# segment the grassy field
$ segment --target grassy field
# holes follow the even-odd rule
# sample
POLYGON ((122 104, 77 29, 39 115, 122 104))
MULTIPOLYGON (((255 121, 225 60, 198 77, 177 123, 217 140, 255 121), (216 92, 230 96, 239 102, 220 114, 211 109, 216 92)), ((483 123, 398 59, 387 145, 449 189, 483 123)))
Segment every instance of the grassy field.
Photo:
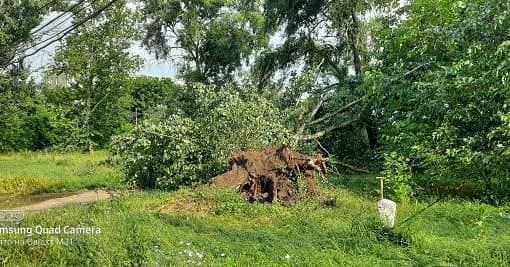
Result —
POLYGON ((0 195, 15 194, 26 194, 50 192, 74 191, 87 188, 110 187, 114 187, 121 184, 122 175, 105 161, 107 158, 107 153, 103 151, 99 151, 91 154, 77 153, 67 153, 63 154, 59 153, 33 152, 6 154, 0 155, 0 195))
MULTIPOLYGON (((419 214, 429 203, 425 202, 403 204, 398 207, 398 221, 417 214, 412 220, 389 231, 382 228, 377 219, 372 176, 332 177, 333 185, 325 189, 323 197, 336 197, 335 201, 326 205, 318 198, 304 199, 288 208, 275 204, 249 204, 230 190, 207 186, 200 187, 194 190, 186 189, 175 192, 148 191, 144 192, 121 192, 110 200, 88 205, 74 205, 45 212, 28 214, 18 226, 26 228, 68 226, 96 227, 101 233, 89 234, 35 234, 29 236, 21 234, 0 234, 0 261, 9 266, 50 266, 57 265, 80 266, 87 265, 102 266, 137 265, 164 266, 175 265, 234 266, 475 266, 510 266, 510 206, 495 207, 478 203, 451 200, 440 202, 419 214), (13 240, 25 240, 9 244, 13 240)), ((45 167, 34 160, 33 166, 45 167)))

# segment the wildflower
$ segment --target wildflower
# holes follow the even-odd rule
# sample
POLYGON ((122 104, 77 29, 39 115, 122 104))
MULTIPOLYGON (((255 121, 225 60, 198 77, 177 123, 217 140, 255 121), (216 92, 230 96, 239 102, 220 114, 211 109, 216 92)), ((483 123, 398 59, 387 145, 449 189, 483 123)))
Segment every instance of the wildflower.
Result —
POLYGON ((185 250, 184 253, 185 253, 190 257, 192 257, 194 254, 194 252, 190 250, 185 250))

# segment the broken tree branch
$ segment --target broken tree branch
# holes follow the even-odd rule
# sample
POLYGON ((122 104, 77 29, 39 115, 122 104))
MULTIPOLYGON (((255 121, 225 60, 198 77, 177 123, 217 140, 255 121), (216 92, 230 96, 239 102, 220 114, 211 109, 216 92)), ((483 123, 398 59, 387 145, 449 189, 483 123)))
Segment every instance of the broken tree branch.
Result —
POLYGON ((365 173, 369 174, 371 172, 369 171, 364 169, 358 168, 354 166, 343 162, 338 161, 335 163, 337 163, 342 166, 350 169, 354 171, 365 173))
POLYGON ((313 118, 317 113, 324 102, 324 100, 321 96, 320 98, 316 105, 312 111, 309 116, 310 120, 314 119, 313 118))
POLYGON ((359 120, 359 118, 357 118, 345 122, 343 123, 331 126, 321 131, 317 132, 313 134, 307 135, 301 135, 297 136, 297 139, 302 141, 306 141, 313 140, 319 138, 323 136, 327 133, 334 130, 348 126, 355 122, 359 120))
POLYGON ((356 104, 361 102, 364 99, 360 98, 348 104, 343 106, 336 110, 330 113, 325 114, 324 116, 313 121, 308 122, 307 125, 313 125, 319 123, 328 119, 344 111, 345 111, 356 104))
MULTIPOLYGON (((354 171, 365 173, 370 173, 370 171, 356 167, 352 165, 342 162, 335 160, 334 159, 333 163, 336 163, 342 166, 350 169, 354 171)), ((320 148, 327 153, 329 159, 330 157, 331 159, 331 155, 329 151, 317 140, 316 141, 317 143, 320 148)), ((337 171, 337 172, 339 175, 341 174, 337 171)))

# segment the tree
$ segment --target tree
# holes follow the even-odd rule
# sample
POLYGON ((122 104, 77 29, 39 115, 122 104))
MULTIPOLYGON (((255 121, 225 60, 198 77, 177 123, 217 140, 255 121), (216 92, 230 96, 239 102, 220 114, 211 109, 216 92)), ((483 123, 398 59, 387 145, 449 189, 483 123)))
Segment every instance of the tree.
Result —
MULTIPOLYGON (((377 138, 370 116, 370 107, 364 100, 366 92, 359 89, 363 76, 363 68, 369 62, 367 40, 369 33, 367 29, 368 19, 362 20, 369 11, 385 9, 390 1, 349 1, 301 0, 297 1, 279 0, 270 0, 265 3, 266 28, 270 33, 283 28, 285 41, 279 48, 265 50, 257 60, 253 75, 262 89, 267 85, 276 74, 290 72, 292 76, 297 68, 304 65, 306 73, 291 80, 292 84, 284 89, 281 93, 289 107, 299 106, 295 121, 296 135, 301 141, 333 140, 332 136, 350 137, 334 145, 340 146, 344 143, 361 142, 365 151, 376 146, 377 138), (351 67, 355 70, 352 76, 349 71, 351 67)), ((345 151, 345 147, 333 147, 326 145, 330 150, 345 151)))
POLYGON ((382 48, 378 58, 379 66, 366 78, 366 85, 376 92, 371 102, 375 103, 375 111, 382 127, 382 141, 387 152, 395 151, 409 159, 415 173, 425 173, 425 180, 418 184, 429 190, 433 189, 495 201, 508 200, 509 177, 508 120, 510 109, 509 65, 510 45, 508 31, 510 24, 510 3, 495 0, 483 1, 446 1, 418 0, 403 10, 410 17, 399 24, 392 18, 386 20, 386 25, 376 36, 376 44, 382 48))
POLYGON ((30 33, 41 22, 42 18, 52 7, 40 1, 26 0, 20 1, 6 0, 0 2, 0 128, 0 151, 39 148, 44 148, 48 143, 49 138, 45 133, 48 128, 47 118, 40 103, 36 96, 35 85, 28 80, 28 74, 23 63, 22 57, 26 48, 34 39, 30 33))
POLYGON ((303 60, 308 65, 315 65, 324 60, 322 67, 339 81, 344 80, 348 72, 346 67, 353 66, 357 76, 362 76, 362 69, 367 59, 366 39, 368 34, 366 25, 367 19, 363 21, 359 18, 365 16, 370 12, 383 11, 393 1, 387 0, 358 1, 354 0, 331 1, 323 0, 300 0, 296 1, 284 0, 267 0, 265 4, 266 29, 270 32, 274 32, 283 26, 285 41, 279 48, 266 51, 259 59, 256 71, 262 81, 266 81, 276 70, 288 67, 303 60))
POLYGON ((288 132, 284 125, 280 111, 268 100, 254 93, 253 88, 240 88, 232 84, 227 84, 222 86, 197 84, 192 85, 188 90, 185 105, 178 105, 189 109, 171 114, 157 123, 144 121, 130 132, 117 137, 111 146, 113 154, 117 156, 124 168, 128 180, 138 186, 143 187, 154 187, 162 189, 176 189, 182 186, 194 185, 207 182, 210 178, 218 174, 226 169, 229 158, 241 151, 257 150, 272 145, 279 145, 288 141, 288 132))
MULTIPOLYGON (((71 34, 59 48, 55 58, 55 63, 50 72, 56 75, 62 75, 70 80, 69 93, 75 97, 71 116, 77 118, 80 130, 79 145, 86 149, 90 150, 97 146, 101 147, 108 143, 112 135, 118 133, 126 127, 130 117, 129 108, 129 93, 125 85, 125 81, 138 67, 140 60, 136 57, 129 54, 128 49, 135 36, 135 13, 125 6, 126 1, 117 1, 114 5, 93 20, 86 23, 71 34)), ((76 18, 82 18, 87 16, 87 10, 79 10, 74 14, 76 18)), ((94 9, 104 5, 104 1, 96 1, 92 3, 94 9)))
MULTIPOLYGON (((145 119, 153 113, 159 111, 158 109, 170 109, 174 107, 178 91, 177 85, 169 78, 160 78, 145 76, 130 78, 127 82, 127 86, 129 89, 132 100, 131 110, 134 115, 134 119, 133 123, 136 124, 141 120, 145 119)), ((164 113, 168 113, 168 110, 164 113)))
POLYGON ((15 59, 21 55, 24 47, 32 40, 31 31, 33 29, 39 25, 43 17, 48 11, 51 6, 46 6, 40 1, 28 0, 18 1, 10 0, 0 1, 0 74, 6 75, 5 70, 14 66, 22 66, 22 61, 15 63, 15 59))
POLYGON ((254 51, 267 45, 268 39, 263 30, 264 19, 260 11, 261 5, 260 1, 228 0, 174 1, 164 1, 146 0, 143 9, 143 18, 146 24, 146 34, 143 44, 156 54, 157 58, 182 58, 181 64, 184 77, 190 81, 224 83, 232 79, 235 71, 242 66, 243 60, 247 60, 254 51))

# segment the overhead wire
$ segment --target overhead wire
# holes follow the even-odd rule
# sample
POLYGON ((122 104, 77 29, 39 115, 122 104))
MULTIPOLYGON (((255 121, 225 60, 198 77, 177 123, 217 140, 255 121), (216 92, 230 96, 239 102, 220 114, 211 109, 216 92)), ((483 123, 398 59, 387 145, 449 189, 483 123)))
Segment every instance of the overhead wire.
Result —
POLYGON ((72 12, 75 8, 79 6, 84 2, 87 0, 80 0, 69 8, 54 18, 47 22, 43 25, 39 27, 31 33, 32 35, 40 31, 52 23, 56 21, 60 18, 68 13, 72 12))
MULTIPOLYGON (((24 52, 34 48, 44 43, 53 39, 69 29, 71 29, 72 28, 74 24, 73 24, 50 36, 34 44, 29 47, 25 48, 19 52, 24 52)), ((69 17, 55 25, 50 29, 46 32, 49 32, 55 29, 59 26, 68 21, 68 19, 72 18, 72 12, 69 17)), ((91 3, 91 5, 95 3, 98 0, 93 0, 91 3)), ((83 5, 82 7, 79 11, 83 10, 85 8, 83 5)))
MULTIPOLYGON (((48 42, 44 45, 38 48, 34 51, 28 54, 22 56, 17 60, 10 63, 12 64, 18 63, 20 62, 24 59, 28 57, 32 56, 36 54, 40 51, 52 44, 60 40, 77 28, 79 27, 88 21, 98 16, 99 15, 108 8, 118 1, 119 0, 111 0, 106 4, 85 18, 65 29, 59 32, 58 34, 54 35, 54 37, 60 35, 59 37, 48 42)), ((46 42, 44 41, 32 47, 32 48, 37 46, 40 44, 46 42)))

